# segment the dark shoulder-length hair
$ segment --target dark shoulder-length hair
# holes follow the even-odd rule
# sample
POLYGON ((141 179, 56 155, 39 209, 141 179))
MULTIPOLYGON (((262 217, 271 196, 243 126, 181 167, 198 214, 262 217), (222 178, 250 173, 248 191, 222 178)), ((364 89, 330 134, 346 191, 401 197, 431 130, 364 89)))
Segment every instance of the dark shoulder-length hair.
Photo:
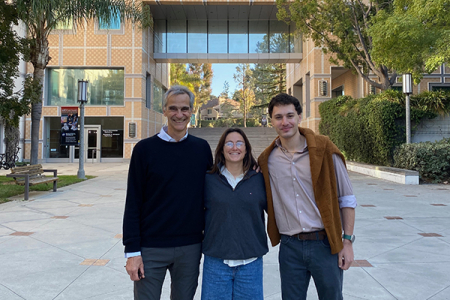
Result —
POLYGON ((214 164, 212 168, 208 173, 220 173, 220 168, 225 165, 225 159, 223 151, 227 136, 231 133, 235 132, 240 134, 243 138, 245 145, 246 149, 246 153, 243 160, 243 169, 244 173, 256 165, 256 161, 252 153, 252 148, 250 143, 244 132, 239 128, 228 128, 222 135, 219 141, 215 151, 215 157, 214 164))

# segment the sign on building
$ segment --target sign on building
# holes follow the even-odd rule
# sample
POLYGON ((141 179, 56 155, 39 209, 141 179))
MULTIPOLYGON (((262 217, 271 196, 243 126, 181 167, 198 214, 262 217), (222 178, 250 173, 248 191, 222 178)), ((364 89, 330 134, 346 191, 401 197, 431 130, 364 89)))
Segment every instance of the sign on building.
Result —
POLYGON ((78 145, 79 143, 78 117, 78 107, 61 107, 61 138, 60 145, 78 145))

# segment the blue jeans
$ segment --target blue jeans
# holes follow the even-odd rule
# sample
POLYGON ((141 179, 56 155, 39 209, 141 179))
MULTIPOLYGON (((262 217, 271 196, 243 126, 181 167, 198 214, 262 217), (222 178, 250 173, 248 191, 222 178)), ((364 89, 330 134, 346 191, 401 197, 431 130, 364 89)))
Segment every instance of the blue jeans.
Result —
POLYGON ((281 241, 279 253, 280 274, 281 278, 282 300, 306 300, 307 291, 311 276, 313 277, 320 300, 342 300, 343 270, 338 267, 338 254, 332 255, 329 242, 327 238, 323 240, 300 240, 293 236, 281 235, 281 241))
POLYGON ((222 261, 224 260, 204 255, 203 274, 202 289, 201 300, 263 300, 263 262, 262 257, 248 264, 235 267, 230 267, 222 261))

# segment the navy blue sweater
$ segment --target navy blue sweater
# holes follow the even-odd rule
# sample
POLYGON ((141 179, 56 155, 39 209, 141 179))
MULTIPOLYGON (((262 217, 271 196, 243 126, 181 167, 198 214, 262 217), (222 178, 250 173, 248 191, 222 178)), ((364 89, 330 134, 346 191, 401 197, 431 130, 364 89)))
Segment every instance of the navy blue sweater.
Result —
POLYGON ((156 135, 138 142, 134 148, 129 168, 128 181, 123 227, 123 243, 125 247, 125 252, 134 252, 141 251, 141 247, 174 247, 200 243, 203 237, 204 217, 203 196, 205 173, 212 164, 212 156, 210 147, 205 140, 190 135, 184 140, 180 142, 165 142, 156 135))
POLYGON ((250 170, 238 184, 234 190, 222 174, 207 174, 205 182, 205 206, 206 212, 205 237, 202 245, 204 254, 221 259, 239 260, 262 256, 268 252, 267 237, 265 229, 264 211, 267 207, 265 188, 263 174, 250 170))

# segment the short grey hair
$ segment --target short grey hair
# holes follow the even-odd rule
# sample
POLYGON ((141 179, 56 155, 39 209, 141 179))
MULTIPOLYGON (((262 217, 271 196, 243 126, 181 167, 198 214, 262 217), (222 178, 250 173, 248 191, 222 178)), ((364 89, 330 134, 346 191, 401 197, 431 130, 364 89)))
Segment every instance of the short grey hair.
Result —
POLYGON ((189 96, 189 104, 191 111, 193 108, 195 99, 195 95, 186 87, 181 85, 176 85, 171 87, 170 87, 168 91, 164 94, 164 99, 163 106, 164 110, 167 106, 167 102, 169 97, 173 95, 176 95, 185 94, 189 96))

